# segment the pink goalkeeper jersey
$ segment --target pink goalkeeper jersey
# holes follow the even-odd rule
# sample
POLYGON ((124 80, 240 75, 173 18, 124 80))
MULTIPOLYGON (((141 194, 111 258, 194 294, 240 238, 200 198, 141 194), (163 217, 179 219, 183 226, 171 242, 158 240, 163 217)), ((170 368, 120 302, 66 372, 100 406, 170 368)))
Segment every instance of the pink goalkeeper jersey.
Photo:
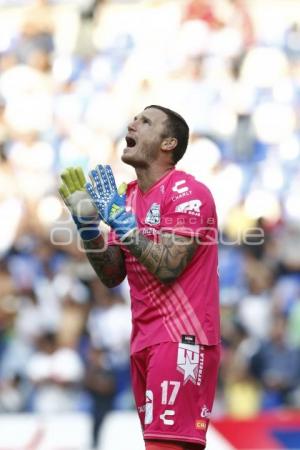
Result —
MULTIPOLYGON (((165 285, 160 282, 122 245, 125 255, 125 262, 130 289, 133 326, 131 348, 132 353, 155 344, 168 341, 212 345, 218 344, 220 340, 219 295, 218 274, 217 235, 217 217, 213 198, 207 187, 185 172, 173 169, 160 179, 145 194, 140 190, 135 180, 127 186, 127 203, 135 214, 139 229, 151 240, 161 231, 171 232, 184 236, 196 236, 199 240, 199 245, 192 259, 184 271, 175 282, 165 285)), ((111 232, 110 244, 114 243, 116 239, 111 232)))

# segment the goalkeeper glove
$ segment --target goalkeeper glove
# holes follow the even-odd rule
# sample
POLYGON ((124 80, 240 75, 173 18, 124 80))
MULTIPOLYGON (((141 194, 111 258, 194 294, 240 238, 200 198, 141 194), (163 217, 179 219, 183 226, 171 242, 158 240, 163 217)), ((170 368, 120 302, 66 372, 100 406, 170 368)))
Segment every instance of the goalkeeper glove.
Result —
POLYGON ((114 230, 121 241, 132 231, 137 228, 135 215, 130 212, 126 211, 126 184, 124 183, 117 189, 116 183, 110 166, 106 166, 98 165, 95 170, 91 170, 90 177, 93 184, 89 183, 86 184, 86 189, 90 196, 102 220, 114 230))
POLYGON ((100 235, 99 225, 100 221, 100 218, 98 213, 85 189, 86 180, 83 171, 80 167, 75 168, 72 167, 65 169, 61 175, 62 183, 59 189, 59 192, 64 202, 68 208, 76 225, 80 235, 83 240, 90 240, 94 239, 100 235))

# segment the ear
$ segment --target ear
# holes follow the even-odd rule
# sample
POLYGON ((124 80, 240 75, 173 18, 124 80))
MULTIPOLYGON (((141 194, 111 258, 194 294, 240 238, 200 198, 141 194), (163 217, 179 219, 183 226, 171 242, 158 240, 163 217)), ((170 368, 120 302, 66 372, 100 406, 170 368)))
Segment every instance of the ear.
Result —
POLYGON ((177 138, 169 137, 165 139, 164 139, 161 145, 161 149, 164 151, 171 151, 177 146, 178 142, 177 138))

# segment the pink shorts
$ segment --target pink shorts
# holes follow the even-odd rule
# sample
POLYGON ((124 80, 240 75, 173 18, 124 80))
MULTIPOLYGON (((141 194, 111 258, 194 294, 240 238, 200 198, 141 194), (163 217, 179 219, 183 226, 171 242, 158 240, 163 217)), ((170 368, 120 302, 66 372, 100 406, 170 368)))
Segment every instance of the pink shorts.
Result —
POLYGON ((206 434, 215 394, 220 357, 220 346, 208 346, 169 342, 165 342, 147 348, 131 355, 132 384, 134 396, 145 439, 178 441, 202 444, 205 449, 206 439, 206 434))

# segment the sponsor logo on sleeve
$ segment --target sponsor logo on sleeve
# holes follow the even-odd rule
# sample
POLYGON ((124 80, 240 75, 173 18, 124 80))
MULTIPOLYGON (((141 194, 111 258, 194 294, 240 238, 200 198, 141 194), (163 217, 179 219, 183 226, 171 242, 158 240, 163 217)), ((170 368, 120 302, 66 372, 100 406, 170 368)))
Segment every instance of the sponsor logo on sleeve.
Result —
POLYGON ((198 199, 194 199, 180 204, 176 206, 175 211, 176 212, 180 212, 185 213, 196 216, 200 216, 200 208, 202 204, 202 202, 198 199))

